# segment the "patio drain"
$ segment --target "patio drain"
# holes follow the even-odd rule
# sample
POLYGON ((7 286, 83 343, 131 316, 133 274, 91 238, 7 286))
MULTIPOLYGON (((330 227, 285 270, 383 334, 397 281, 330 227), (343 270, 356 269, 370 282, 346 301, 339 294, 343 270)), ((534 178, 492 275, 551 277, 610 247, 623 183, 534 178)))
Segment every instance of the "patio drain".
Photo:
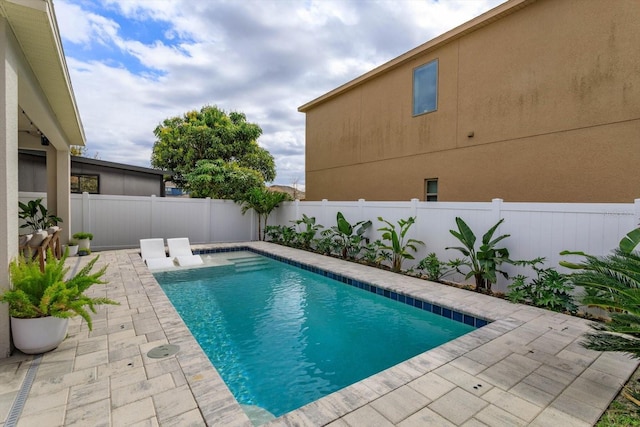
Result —
POLYGON ((7 427, 15 427, 26 402, 27 397, 33 383, 43 356, 42 354, 37 354, 32 360, 32 362, 29 367, 24 380, 10 410, 4 425, 7 427))
POLYGON ((168 357, 176 354, 180 349, 179 345, 169 344, 158 346, 150 350, 147 354, 148 358, 157 359, 168 357))

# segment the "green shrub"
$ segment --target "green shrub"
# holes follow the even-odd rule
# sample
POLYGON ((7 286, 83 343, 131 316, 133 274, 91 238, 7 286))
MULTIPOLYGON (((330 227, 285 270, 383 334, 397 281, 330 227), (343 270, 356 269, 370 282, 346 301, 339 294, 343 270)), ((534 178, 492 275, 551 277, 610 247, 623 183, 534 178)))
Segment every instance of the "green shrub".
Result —
MULTIPOLYGON (((578 308, 575 303, 573 292, 574 288, 570 281, 568 276, 560 273, 552 268, 539 268, 534 265, 533 268, 538 276, 530 282, 527 282, 527 277, 523 275, 519 275, 514 278, 514 282, 508 286, 508 291, 507 298, 513 302, 522 302, 530 304, 553 311, 576 313, 578 308)), ((544 260, 540 259, 535 264, 541 263, 544 260)))
POLYGON ((449 264, 438 259, 436 253, 429 253, 426 257, 420 260, 416 268, 425 272, 428 279, 434 281, 438 281, 455 271, 455 268, 450 268, 449 264))

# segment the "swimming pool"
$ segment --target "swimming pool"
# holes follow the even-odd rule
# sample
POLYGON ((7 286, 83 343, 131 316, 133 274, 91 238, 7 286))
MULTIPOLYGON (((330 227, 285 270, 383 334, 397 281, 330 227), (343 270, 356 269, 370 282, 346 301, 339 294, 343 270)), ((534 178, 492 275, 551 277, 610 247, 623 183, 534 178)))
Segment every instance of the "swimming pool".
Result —
POLYGON ((256 258, 256 254, 234 253, 213 267, 154 274, 157 280, 240 404, 259 406, 278 416, 283 414, 473 330, 473 326, 433 314, 420 301, 420 309, 400 295, 383 298, 377 294, 379 288, 359 289, 359 283, 346 286, 329 278, 266 258, 256 258))

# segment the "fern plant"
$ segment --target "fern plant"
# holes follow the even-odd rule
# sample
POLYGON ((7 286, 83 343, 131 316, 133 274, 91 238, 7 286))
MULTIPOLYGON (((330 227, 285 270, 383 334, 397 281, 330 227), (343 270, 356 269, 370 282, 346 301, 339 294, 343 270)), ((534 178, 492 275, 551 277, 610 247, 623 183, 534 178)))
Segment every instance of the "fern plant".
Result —
POLYGON ((50 316, 62 318, 67 318, 79 315, 86 321, 90 331, 92 327, 92 321, 89 312, 96 313, 95 306, 105 304, 120 304, 107 298, 89 296, 84 293, 94 284, 106 284, 101 279, 106 270, 107 266, 94 273, 91 272, 99 256, 92 260, 74 276, 65 280, 70 267, 65 267, 66 254, 59 260, 55 258, 49 249, 44 271, 40 270, 39 261, 20 257, 11 262, 9 269, 12 287, 0 296, 0 302, 8 303, 10 315, 17 318, 38 318, 50 316))

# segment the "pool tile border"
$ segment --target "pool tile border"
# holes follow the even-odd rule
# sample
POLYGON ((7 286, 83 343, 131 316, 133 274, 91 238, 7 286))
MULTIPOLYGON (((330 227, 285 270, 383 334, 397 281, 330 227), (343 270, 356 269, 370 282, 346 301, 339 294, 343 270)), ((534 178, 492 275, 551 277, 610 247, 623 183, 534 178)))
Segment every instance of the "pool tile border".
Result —
POLYGON ((458 322, 477 328, 481 328, 492 322, 492 320, 471 315, 442 305, 436 304, 430 301, 414 297, 363 281, 338 273, 333 272, 319 267, 265 251, 247 246, 240 246, 236 247, 214 248, 207 248, 197 249, 192 252, 202 255, 204 254, 223 253, 245 251, 252 252, 293 266, 337 281, 381 296, 449 319, 458 322))

